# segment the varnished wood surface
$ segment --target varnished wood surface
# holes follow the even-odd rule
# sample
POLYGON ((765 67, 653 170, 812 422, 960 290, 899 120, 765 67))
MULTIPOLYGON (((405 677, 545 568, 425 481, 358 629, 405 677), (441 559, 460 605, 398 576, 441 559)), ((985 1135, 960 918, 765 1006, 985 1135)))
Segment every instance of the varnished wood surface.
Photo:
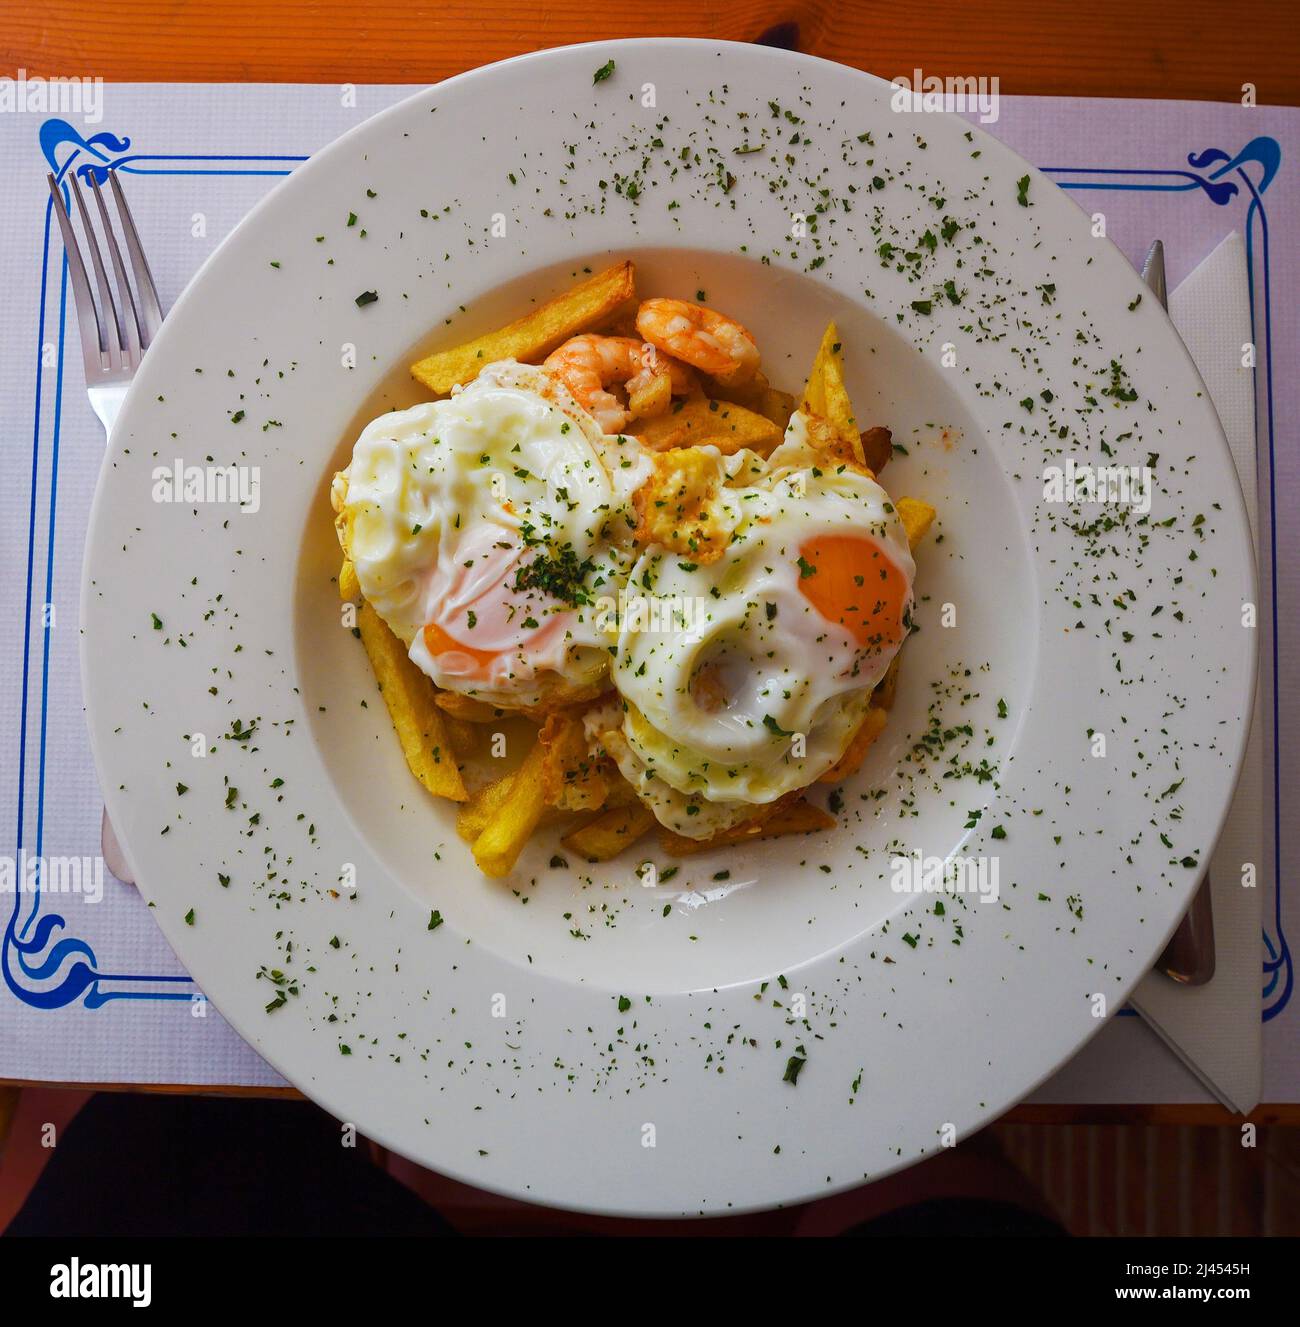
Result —
POLYGON ((904 4, 894 0, 659 0, 653 5, 596 6, 579 0, 543 3, 500 0, 403 3, 385 0, 226 0, 216 4, 185 0, 4 0, 0 7, 0 73, 96 76, 112 81, 233 81, 430 83, 482 64, 546 47, 629 36, 695 36, 786 45, 892 78, 920 67, 926 74, 999 77, 1002 93, 1240 101, 1242 83, 1254 83, 1260 103, 1300 104, 1300 24, 1293 0, 1254 0, 1232 6, 1217 0, 967 0, 954 4, 904 4))

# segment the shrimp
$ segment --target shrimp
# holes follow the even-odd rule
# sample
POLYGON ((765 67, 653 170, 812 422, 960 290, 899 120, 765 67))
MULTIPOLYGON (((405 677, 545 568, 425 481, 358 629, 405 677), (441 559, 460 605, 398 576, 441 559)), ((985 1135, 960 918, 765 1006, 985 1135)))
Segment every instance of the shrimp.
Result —
POLYGON ((542 368, 565 385, 578 403, 592 415, 606 434, 617 434, 626 427, 633 414, 608 387, 618 384, 630 395, 645 389, 658 377, 667 374, 672 395, 688 395, 695 387, 694 374, 686 365, 630 337, 583 334, 566 341, 544 361, 542 368))
POLYGON ((759 352, 752 334, 735 320, 702 306, 671 298, 652 298, 641 303, 636 316, 636 329, 646 341, 729 386, 744 384, 755 376, 759 363, 759 352))

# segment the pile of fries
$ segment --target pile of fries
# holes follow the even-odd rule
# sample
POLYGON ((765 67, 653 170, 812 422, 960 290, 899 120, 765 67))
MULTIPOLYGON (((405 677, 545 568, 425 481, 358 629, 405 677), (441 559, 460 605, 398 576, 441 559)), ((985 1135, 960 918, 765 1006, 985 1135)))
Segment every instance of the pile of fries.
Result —
MULTIPOLYGON (((456 827, 485 875, 506 877, 538 825, 561 819, 571 822, 561 841, 570 852, 592 863, 612 859, 645 835, 657 822, 609 758, 589 755, 582 715, 596 695, 569 695, 547 710, 526 715, 535 727, 527 756, 517 768, 470 791, 465 777, 491 729, 520 717, 459 693, 442 691, 410 660, 405 646, 362 598, 353 565, 345 559, 337 581, 342 600, 360 605, 355 621, 410 771, 431 794, 460 803, 456 827)), ((585 332, 629 333, 637 298, 633 263, 626 261, 594 275, 508 326, 416 362, 410 372, 437 397, 472 381, 484 366, 506 358, 537 364, 569 338, 585 332)), ((742 387, 730 388, 704 377, 700 394, 634 420, 629 431, 656 453, 707 445, 728 453, 746 448, 766 457, 781 441, 797 400, 774 388, 761 373, 742 387)), ((826 330, 798 407, 810 416, 829 453, 878 474, 893 450, 888 429, 858 430, 846 388, 839 335, 833 322, 826 330)), ((836 824, 833 817, 795 792, 755 811, 753 818, 702 841, 660 830, 660 847, 671 855, 688 855, 720 846, 824 829, 836 824)), ((898 660, 896 656, 842 759, 820 781, 837 783, 855 773, 883 728, 894 697, 898 660)), ((936 512, 923 502, 901 497, 894 503, 913 549, 929 528, 936 512)))

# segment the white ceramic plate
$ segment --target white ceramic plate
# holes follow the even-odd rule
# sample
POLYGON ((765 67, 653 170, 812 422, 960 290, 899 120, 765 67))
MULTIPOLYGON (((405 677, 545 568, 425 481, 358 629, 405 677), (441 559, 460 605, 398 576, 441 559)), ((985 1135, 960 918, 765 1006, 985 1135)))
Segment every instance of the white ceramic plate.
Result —
POLYGON ((762 48, 669 40, 561 49, 487 68, 421 93, 347 135, 274 190, 212 258, 169 316, 125 406, 96 498, 85 563, 83 668, 96 756, 111 815, 157 920, 200 985, 244 1036, 306 1094, 388 1147, 470 1183, 547 1203, 617 1213, 731 1213, 826 1194, 914 1161, 997 1115, 1077 1050, 1147 969, 1183 910, 1229 805, 1254 678, 1253 633, 1240 624, 1255 587, 1240 494, 1220 426, 1181 342, 1128 265, 1065 195, 998 143, 952 116, 892 112, 887 85, 836 65, 762 48), (937 532, 919 552, 919 633, 907 646, 897 708, 862 772, 845 790, 839 831, 689 859, 670 882, 644 889, 634 868, 656 848, 582 871, 549 868, 555 839, 541 835, 506 886, 479 878, 447 807, 430 800, 407 773, 359 645, 341 624, 327 484, 367 417, 419 398, 404 369, 416 352, 484 331, 601 262, 635 257, 643 292, 706 297, 753 328, 777 385, 797 390, 828 314, 839 320, 860 421, 888 425, 904 448, 883 479, 939 508, 937 532), (1045 503, 1044 466, 1076 462, 1144 465, 1156 453, 1151 514, 1045 503), (259 467, 261 509, 154 500, 155 471, 175 462, 259 467), (996 864, 999 901, 894 892, 892 851, 996 864))

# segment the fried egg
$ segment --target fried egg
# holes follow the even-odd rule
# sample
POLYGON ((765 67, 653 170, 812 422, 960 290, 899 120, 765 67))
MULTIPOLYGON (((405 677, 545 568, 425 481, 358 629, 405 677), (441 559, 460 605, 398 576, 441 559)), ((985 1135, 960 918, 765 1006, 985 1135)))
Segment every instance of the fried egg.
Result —
POLYGON ((725 458, 706 446, 689 462, 679 457, 672 464, 693 472, 686 480, 646 487, 639 498, 640 529, 655 535, 631 570, 612 677, 623 701, 622 724, 600 740, 662 824, 688 837, 703 838, 753 815, 756 809, 815 781, 840 759, 864 715, 873 689, 880 682, 911 627, 914 567, 904 527, 883 488, 863 469, 832 459, 810 439, 807 418, 796 412, 783 442, 765 463, 748 452, 725 458))
POLYGON ((508 361, 486 367, 475 381, 449 398, 384 415, 367 425, 332 490, 339 534, 366 600, 409 649, 410 657, 437 685, 511 709, 588 693, 606 678, 617 622, 598 605, 624 584, 634 558, 632 495, 646 477, 650 464, 633 439, 605 435, 562 386, 538 369, 508 361))

